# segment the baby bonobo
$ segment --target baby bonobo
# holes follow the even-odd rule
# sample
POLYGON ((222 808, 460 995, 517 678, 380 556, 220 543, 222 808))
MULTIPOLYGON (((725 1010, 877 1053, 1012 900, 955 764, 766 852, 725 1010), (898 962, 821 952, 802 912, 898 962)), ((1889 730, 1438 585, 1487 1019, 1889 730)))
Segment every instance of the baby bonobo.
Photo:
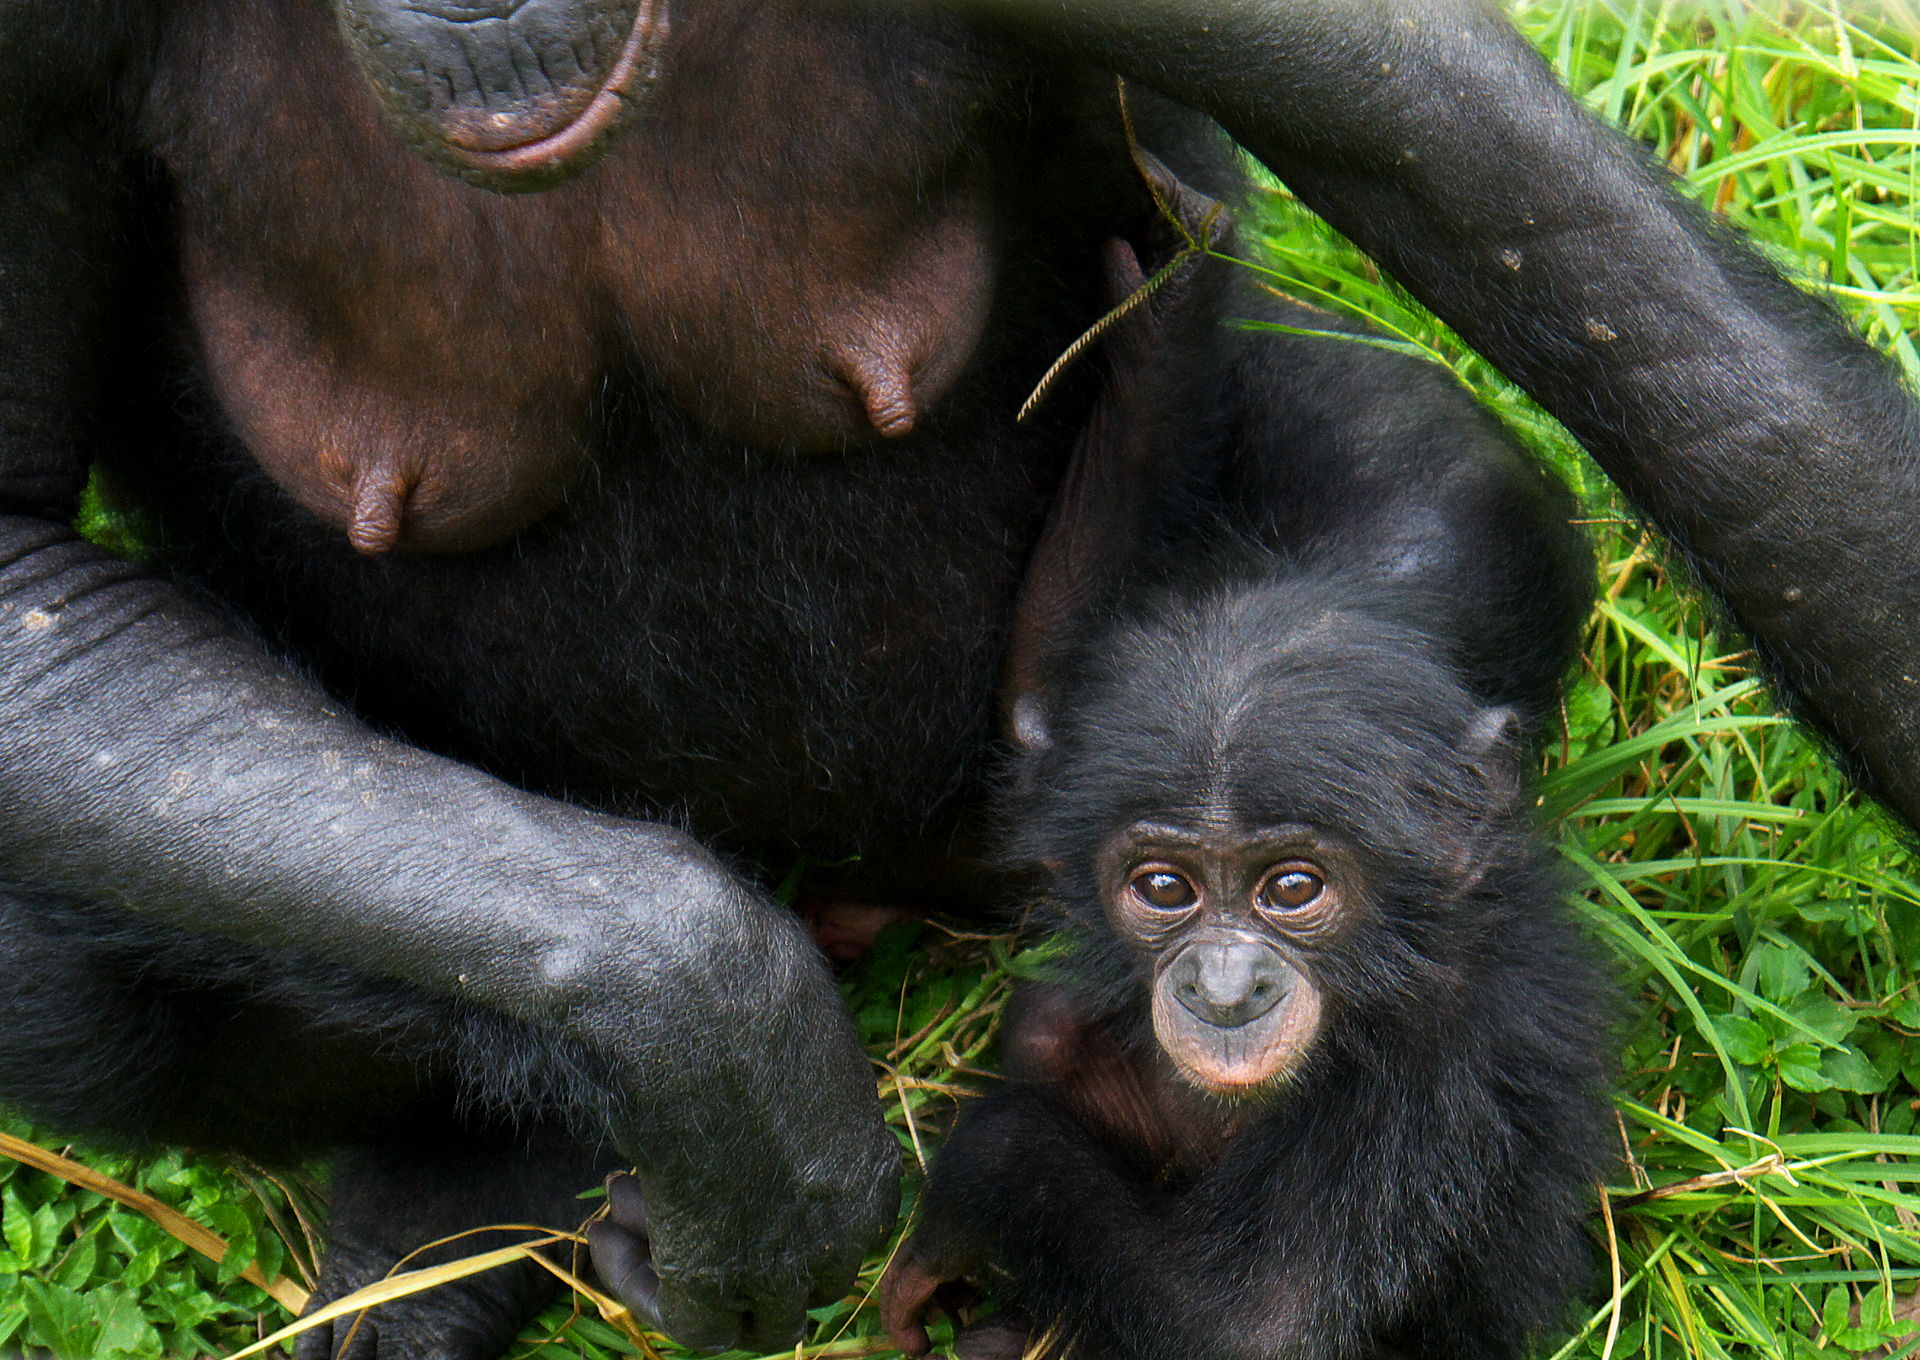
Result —
MULTIPOLYGON (((960 1334, 964 1360, 1011 1360, 1031 1345, 1084 1360, 1514 1355, 1558 1321, 1590 1265, 1583 1219, 1605 1146, 1608 1038, 1603 986, 1530 815, 1528 730, 1552 705, 1586 602, 1514 573, 1512 539, 1566 540, 1565 503, 1477 423, 1458 449, 1375 448, 1373 469, 1401 465, 1405 477, 1323 486, 1251 526, 1215 515, 1200 469, 1260 433, 1257 421, 1169 398, 1191 343, 1183 310, 1217 265, 1193 266, 1108 337, 1109 409, 1091 428, 1031 576, 1011 659, 1007 729, 1017 752, 1003 807, 1010 858, 1038 884, 1037 905, 1073 943, 1056 981, 1022 989, 1002 1028, 1006 1084, 963 1108, 884 1290, 886 1326, 909 1355, 929 1350, 924 1314, 949 1280, 990 1280, 1007 1310, 960 1334), (1151 571, 1167 582, 1157 606, 1114 617, 1103 581, 1151 571), (1139 560, 1117 561, 1101 544, 1158 541, 1139 560)), ((1140 277, 1132 246, 1114 249, 1115 290, 1140 277)), ((1201 199, 1163 184, 1168 203, 1190 224, 1201 199)), ((1453 401, 1413 372, 1409 401, 1453 401)))

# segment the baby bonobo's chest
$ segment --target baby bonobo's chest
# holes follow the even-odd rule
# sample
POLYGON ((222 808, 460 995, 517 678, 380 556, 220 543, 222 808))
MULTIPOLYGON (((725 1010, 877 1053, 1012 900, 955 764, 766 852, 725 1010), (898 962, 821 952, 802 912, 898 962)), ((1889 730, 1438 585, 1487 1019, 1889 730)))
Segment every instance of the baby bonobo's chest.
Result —
POLYGON ((322 8, 292 0, 217 0, 181 9, 162 40, 144 134, 168 173, 190 324, 205 376, 233 429, 280 488, 365 553, 467 551, 497 543, 547 514, 576 485, 588 456, 587 425, 612 373, 636 371, 714 438, 801 453, 853 450, 910 433, 971 360, 987 319, 1001 250, 987 152, 1015 84, 987 53, 848 15, 712 2, 675 19, 675 74, 605 160, 573 182, 541 194, 503 197, 452 180, 411 154, 385 125, 322 8), (786 97, 802 71, 809 97, 786 97))

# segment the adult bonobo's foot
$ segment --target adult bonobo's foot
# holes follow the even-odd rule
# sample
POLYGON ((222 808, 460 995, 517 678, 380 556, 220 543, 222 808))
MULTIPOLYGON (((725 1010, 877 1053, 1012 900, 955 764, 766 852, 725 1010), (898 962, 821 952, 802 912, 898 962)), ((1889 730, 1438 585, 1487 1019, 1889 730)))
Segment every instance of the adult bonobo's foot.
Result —
MULTIPOLYGON (((310 1311, 387 1276, 404 1257, 426 1243, 489 1224, 525 1224, 572 1229, 592 1210, 577 1194, 592 1187, 607 1169, 560 1138, 528 1140, 503 1137, 482 1146, 442 1142, 342 1150, 334 1167, 331 1241, 310 1311)), ((553 1277, 536 1266, 524 1263, 503 1267, 332 1322, 300 1335, 297 1360, 493 1360, 553 1293, 553 1277)), ((401 1269, 417 1268, 527 1240, 527 1233, 487 1233, 468 1236, 410 1258, 401 1269)))

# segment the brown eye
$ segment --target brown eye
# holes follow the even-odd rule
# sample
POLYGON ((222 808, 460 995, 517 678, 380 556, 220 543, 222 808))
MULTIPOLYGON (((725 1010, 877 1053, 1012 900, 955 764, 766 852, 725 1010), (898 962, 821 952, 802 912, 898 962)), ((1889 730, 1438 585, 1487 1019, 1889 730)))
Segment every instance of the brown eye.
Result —
POLYGON ((1166 866, 1149 866, 1136 872, 1129 882, 1130 891, 1142 903, 1159 910, 1180 910, 1194 905, 1198 899, 1197 891, 1186 877, 1166 866))
POLYGON ((1324 879, 1310 869, 1300 865, 1288 865, 1277 868, 1263 881, 1256 895, 1257 904, 1262 908, 1279 912, 1295 911, 1309 906, 1321 896, 1326 886, 1324 879))

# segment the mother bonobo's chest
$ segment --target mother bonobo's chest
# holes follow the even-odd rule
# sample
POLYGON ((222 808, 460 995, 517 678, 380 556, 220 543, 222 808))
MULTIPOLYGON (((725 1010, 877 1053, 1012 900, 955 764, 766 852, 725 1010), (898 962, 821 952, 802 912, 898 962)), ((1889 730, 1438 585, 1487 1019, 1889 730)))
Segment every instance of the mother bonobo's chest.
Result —
POLYGON ((647 94, 635 130, 591 173, 542 195, 502 196, 477 190, 430 169, 384 124, 324 5, 311 0, 210 0, 182 6, 162 39, 146 134, 172 175, 186 289, 208 376, 236 430, 287 493, 364 550, 456 551, 485 546, 534 521, 556 504, 583 457, 580 422, 611 364, 632 360, 709 434, 762 447, 821 453, 907 433, 968 365, 989 314, 1000 244, 986 147, 1017 97, 1016 83, 985 50, 960 37, 832 7, 715 0, 675 8, 667 72, 647 94))
POLYGON ((678 7, 668 68, 635 126, 590 173, 545 194, 505 198, 448 179, 404 151, 381 121, 320 4, 308 0, 209 0, 178 6, 156 61, 144 135, 167 170, 194 361, 224 424, 264 473, 214 472, 226 512, 219 535, 188 525, 197 491, 170 490, 177 535, 233 596, 384 721, 527 782, 619 807, 669 806, 745 842, 851 846, 879 823, 923 827, 970 784, 983 745, 1004 615, 1067 438, 1010 426, 1022 390, 1085 318, 1051 257, 1095 258, 1061 223, 1035 234, 1018 119, 1032 103, 1021 76, 972 38, 908 23, 897 10, 718 0, 678 7), (1011 327, 996 293, 1022 292, 1011 327))

